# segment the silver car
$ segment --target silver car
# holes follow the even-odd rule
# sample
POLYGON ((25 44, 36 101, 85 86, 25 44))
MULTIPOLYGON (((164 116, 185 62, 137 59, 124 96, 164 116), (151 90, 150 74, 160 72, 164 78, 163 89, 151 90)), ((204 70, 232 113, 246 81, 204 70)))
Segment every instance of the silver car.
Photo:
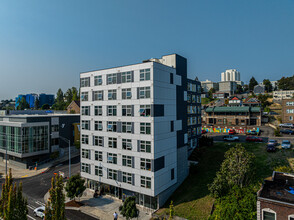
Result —
POLYGON ((283 149, 290 149, 291 148, 291 144, 289 140, 283 140, 281 146, 283 149))
POLYGON ((45 217, 44 210, 45 212, 45 208, 46 207, 42 206, 37 208, 34 210, 34 216, 39 217, 42 219, 46 218, 45 217))

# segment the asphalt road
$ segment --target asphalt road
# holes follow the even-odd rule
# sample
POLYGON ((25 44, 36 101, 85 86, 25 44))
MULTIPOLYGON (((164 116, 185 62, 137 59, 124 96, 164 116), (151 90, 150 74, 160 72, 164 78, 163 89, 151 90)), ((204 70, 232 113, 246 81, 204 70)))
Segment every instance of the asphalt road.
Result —
MULTIPOLYGON (((51 168, 45 173, 37 175, 32 177, 21 179, 16 179, 15 182, 22 181, 23 185, 23 193, 26 198, 27 196, 28 204, 28 211, 29 209, 28 219, 35 220, 41 219, 33 215, 33 210, 41 206, 45 206, 44 201, 44 196, 49 190, 51 186, 51 179, 54 175, 54 173, 58 173, 58 171, 64 172, 66 178, 69 174, 68 167, 68 161, 63 162, 63 163, 51 168)), ((83 213, 79 211, 70 210, 66 210, 65 212, 67 220, 92 220, 97 219, 83 213)), ((80 157, 72 158, 71 165, 71 173, 72 175, 80 172, 80 157)), ((1 179, 1 186, 4 181, 5 180, 1 179)))

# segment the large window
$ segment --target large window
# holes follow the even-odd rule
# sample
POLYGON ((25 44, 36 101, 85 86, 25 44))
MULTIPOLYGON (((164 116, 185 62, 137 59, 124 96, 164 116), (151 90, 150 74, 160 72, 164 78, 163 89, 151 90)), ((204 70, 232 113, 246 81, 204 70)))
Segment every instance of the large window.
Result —
POLYGON ((87 78, 81 78, 80 84, 81 83, 80 87, 89 87, 90 85, 90 77, 85 77, 87 78))
POLYGON ((59 125, 52 125, 51 128, 51 132, 59 132, 59 125))
POLYGON ((95 106, 94 111, 95 116, 102 116, 103 112, 102 110, 102 106, 95 106))
POLYGON ((122 89, 122 99, 131 99, 132 97, 132 95, 131 88, 126 88, 128 89, 122 89))
POLYGON ((103 100, 103 91, 93 91, 93 101, 98 101, 103 100))
POLYGON ((146 170, 151 171, 151 159, 141 158, 140 168, 143 170, 146 170))
POLYGON ((151 189, 151 178, 149 177, 141 176, 141 187, 147 188, 151 189))
POLYGON ((103 153, 100 151, 95 151, 95 160, 98 161, 103 161, 103 153))
POLYGON ((81 92, 81 100, 84 101, 88 101, 88 92, 81 92))
POLYGON ((139 90, 139 98, 142 99, 146 98, 150 98, 150 87, 140 87, 139 90))
POLYGON ((116 84, 117 82, 117 74, 115 73, 113 74, 108 74, 107 77, 107 84, 116 84))
POLYGON ((117 94, 115 89, 113 90, 108 90, 108 100, 116 100, 116 94, 117 94))
POLYGON ((117 138, 115 138, 109 137, 108 140, 108 147, 111 148, 117 148, 117 138))
POLYGON ((263 210, 263 220, 276 220, 276 213, 271 211, 267 211, 263 210))
POLYGON ((132 72, 134 71, 130 71, 126 72, 122 72, 121 75, 122 83, 131 82, 132 80, 132 72))
POLYGON ((94 84, 95 86, 102 85, 102 76, 101 75, 99 76, 94 76, 94 84))
POLYGON ((90 157, 90 150, 86 149, 82 149, 82 158, 88 159, 92 159, 90 157))
POLYGON ((130 156, 123 155, 122 158, 122 164, 123 166, 132 167, 132 157, 130 156))
POLYGON ((122 105, 122 116, 132 116, 132 105, 122 105))
POLYGON ((107 163, 117 164, 117 154, 111 153, 107 153, 107 163))
POLYGON ((122 181, 125 183, 132 184, 132 174, 131 173, 123 172, 122 173, 122 181))
POLYGON ((107 124, 107 131, 112 132, 116 132, 117 130, 117 122, 112 121, 108 121, 107 124))
POLYGON ((111 105, 112 106, 107 106, 107 115, 110 116, 116 116, 117 114, 117 106, 111 105))
POLYGON ((82 113, 80 114, 89 116, 90 114, 90 106, 82 106, 82 113))
POLYGON ((150 80, 150 69, 144 69, 140 70, 140 81, 143 81, 150 80))
POLYGON ((151 115, 151 105, 140 105, 140 116, 145 117, 150 117, 151 115))
POLYGON ((90 169, 91 171, 90 166, 90 164, 84 163, 82 163, 81 166, 81 171, 89 174, 91 173, 90 169))
POLYGON ((99 166, 95 166, 95 175, 98 176, 102 177, 103 175, 103 168, 99 166))
POLYGON ((132 150, 132 140, 130 139, 122 139, 122 149, 127 150, 132 150))
POLYGON ((99 136, 93 136, 93 144, 94 146, 98 146, 103 147, 103 137, 99 136))
POLYGON ((151 134, 151 124, 149 123, 140 123, 140 134, 151 134))
POLYGON ((109 169, 108 170, 108 179, 118 180, 117 170, 109 169))
POLYGON ((140 141, 140 151, 142 152, 151 153, 151 142, 149 141, 140 141))
POLYGON ((82 144, 89 144, 89 136, 87 135, 82 135, 82 141, 81 139, 82 144))
POLYGON ((103 129, 102 121, 95 121, 94 124, 95 130, 98 131, 102 131, 103 129))
POLYGON ((85 130, 90 130, 90 121, 86 120, 82 120, 82 129, 85 130))
POLYGON ((132 133, 132 122, 122 122, 122 132, 125 133, 132 133))

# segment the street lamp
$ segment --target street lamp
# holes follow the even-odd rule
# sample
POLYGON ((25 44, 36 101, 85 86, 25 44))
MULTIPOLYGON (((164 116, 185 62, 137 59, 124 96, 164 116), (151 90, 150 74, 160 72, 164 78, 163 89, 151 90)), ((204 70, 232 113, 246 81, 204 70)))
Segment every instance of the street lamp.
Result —
POLYGON ((71 176, 71 153, 70 144, 70 140, 61 136, 59 136, 59 138, 66 142, 68 142, 69 146, 69 179, 71 176))

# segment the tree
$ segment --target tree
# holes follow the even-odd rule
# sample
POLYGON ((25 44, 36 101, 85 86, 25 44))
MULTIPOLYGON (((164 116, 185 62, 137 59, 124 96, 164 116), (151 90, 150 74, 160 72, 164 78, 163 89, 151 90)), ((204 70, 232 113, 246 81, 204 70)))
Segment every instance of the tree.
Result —
POLYGON ((123 216, 128 220, 132 218, 134 218, 138 217, 138 212, 139 212, 136 206, 136 199, 133 195, 133 197, 127 197, 123 204, 123 205, 120 211, 123 216))
POLYGON ((293 173, 293 171, 291 167, 289 166, 277 166, 279 167, 275 167, 274 170, 274 171, 288 173, 293 173))
POLYGON ((217 91, 213 88, 211 88, 208 92, 209 98, 212 99, 213 99, 213 93, 214 93, 217 91))
POLYGON ((78 174, 71 176, 69 180, 66 185, 65 189, 67 193, 67 198, 68 196, 71 200, 77 198, 75 197, 80 197, 83 193, 85 191, 86 187, 84 186, 85 180, 81 178, 82 177, 78 174))
POLYGON ((64 97, 63 92, 60 88, 57 93, 57 94, 54 105, 51 107, 55 110, 65 110, 66 104, 64 100, 64 97))
POLYGON ((73 98, 72 96, 72 101, 78 101, 80 99, 79 96, 79 92, 76 87, 72 87, 71 91, 72 89, 73 98))
POLYGON ((65 196, 63 192, 63 184, 62 177, 58 175, 54 175, 56 176, 52 178, 51 183, 51 187, 49 191, 50 197, 47 203, 46 202, 45 213, 45 220, 62 220, 66 219, 65 216, 65 196))
POLYGON ((279 80, 278 81, 277 85, 280 90, 293 90, 294 88, 294 75, 290 77, 283 77, 279 80))
POLYGON ((250 80, 249 85, 249 91, 253 91, 254 87, 254 86, 258 85, 258 83, 254 77, 253 76, 250 80))
POLYGON ((22 97, 22 98, 18 100, 18 105, 17 110, 22 110, 26 109, 30 107, 25 98, 26 97, 22 97))
POLYGON ((245 91, 243 91, 243 87, 241 85, 237 85, 236 90, 236 94, 241 94, 245 91))
POLYGON ((44 105, 40 108, 43 110, 47 110, 51 108, 50 107, 49 104, 42 104, 44 105))
POLYGON ((170 209, 170 213, 169 220, 172 220, 174 216, 174 209, 173 202, 172 200, 169 207, 170 209))
POLYGON ((230 192, 229 193, 229 194, 221 198, 218 198, 215 203, 215 209, 212 215, 209 219, 211 220, 218 219, 232 219, 239 220, 256 219, 256 213, 257 215, 256 206, 256 194, 253 188, 251 187, 246 187, 242 188, 237 186, 234 186, 230 192))
POLYGON ((254 154, 247 152, 245 148, 241 144, 237 144, 236 146, 228 150, 225 154, 225 158, 221 165, 220 171, 218 171, 214 179, 213 183, 208 186, 210 191, 212 195, 216 198, 226 195, 233 186, 237 186, 241 188, 250 185, 253 175, 253 164, 254 154))
POLYGON ((264 108, 270 105, 271 103, 268 101, 267 100, 271 97, 267 94, 263 95, 261 94, 260 93, 257 97, 260 102, 261 102, 261 106, 264 108))
POLYGON ((272 84, 269 79, 264 79, 263 82, 263 84, 265 87, 266 92, 269 92, 267 93, 272 92, 273 88, 272 84))
POLYGON ((73 98, 73 96, 72 89, 69 88, 65 94, 66 106, 67 106, 72 102, 73 98))
POLYGON ((249 90, 249 86, 246 84, 245 83, 243 90, 245 92, 247 92, 249 90))

